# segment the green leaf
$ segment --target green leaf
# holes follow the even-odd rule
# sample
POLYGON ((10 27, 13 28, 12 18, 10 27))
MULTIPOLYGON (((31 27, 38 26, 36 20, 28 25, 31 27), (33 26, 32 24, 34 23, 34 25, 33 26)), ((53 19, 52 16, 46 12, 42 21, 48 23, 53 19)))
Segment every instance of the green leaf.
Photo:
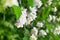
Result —
POLYGON ((50 23, 46 22, 46 24, 45 24, 49 31, 50 29, 51 31, 52 25, 50 23))
POLYGON ((28 40, 28 37, 25 36, 23 39, 24 40, 28 40))
POLYGON ((46 17, 44 16, 46 15, 45 11, 45 7, 42 7, 41 12, 42 10, 41 14, 42 12, 41 16, 42 14, 42 20, 45 20, 46 17))
POLYGON ((21 15, 22 14, 21 9, 19 6, 15 6, 15 5, 12 7, 13 9, 17 19, 19 19, 19 18, 21 15))
POLYGON ((34 1, 32 0, 28 0, 28 4, 32 7, 33 7, 34 1))
POLYGON ((51 6, 47 6, 49 7, 42 7, 42 19, 45 20, 48 16, 50 12, 51 8, 51 6), (46 12, 46 10, 47 10, 47 11, 46 12))
POLYGON ((59 40, 59 36, 57 35, 55 35, 54 38, 54 40, 59 40))

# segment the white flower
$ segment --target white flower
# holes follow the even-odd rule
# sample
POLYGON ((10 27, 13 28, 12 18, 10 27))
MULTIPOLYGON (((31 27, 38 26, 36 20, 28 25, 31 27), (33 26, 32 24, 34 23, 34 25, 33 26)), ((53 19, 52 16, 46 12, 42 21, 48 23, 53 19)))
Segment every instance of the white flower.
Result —
POLYGON ((22 8, 22 14, 16 24, 17 28, 23 27, 23 26, 26 22, 27 11, 26 13, 27 9, 22 8))
POLYGON ((33 21, 32 17, 28 17, 27 20, 26 25, 31 23, 31 21, 33 21))
POLYGON ((37 22, 37 25, 35 26, 39 27, 43 27, 44 24, 41 22, 37 22))
POLYGON ((33 21, 32 15, 33 17, 32 13, 29 14, 28 12, 27 17, 28 17, 27 20, 26 25, 31 23, 31 21, 33 21))
POLYGON ((30 35, 30 40, 37 40, 37 38, 33 33, 31 37, 30 35))
POLYGON ((56 19, 56 16, 52 16, 53 20, 53 23, 56 19))
POLYGON ((35 7, 29 7, 32 14, 33 12, 35 14, 37 10, 38 9, 34 6, 35 7))
POLYGON ((8 6, 10 7, 14 5, 19 6, 18 3, 18 1, 16 0, 6 0, 6 3, 3 5, 8 6))
POLYGON ((37 5, 39 9, 42 5, 42 4, 41 0, 34 0, 34 4, 36 7, 37 5))
POLYGON ((47 2, 49 6, 50 5, 52 4, 52 0, 48 0, 47 2))
POLYGON ((35 27, 34 26, 31 32, 33 34, 34 34, 36 37, 38 33, 38 29, 35 27))
POLYGON ((36 19, 34 18, 38 17, 32 13, 28 13, 30 14, 27 14, 27 18, 28 16, 26 24, 30 24, 31 22, 32 21, 36 19))
POLYGON ((27 19, 26 25, 30 24, 33 19, 29 19, 31 20, 27 19))
POLYGON ((35 7, 30 7, 30 10, 31 12, 27 14, 27 20, 26 25, 29 24, 34 20, 35 20, 36 16, 37 18, 36 14, 37 8, 35 7))
POLYGON ((43 30, 40 30, 39 33, 39 35, 44 37, 44 36, 48 34, 43 30))
POLYGON ((56 19, 58 20, 57 21, 59 22, 60 21, 60 17, 56 19))
POLYGON ((49 15, 49 19, 48 17, 47 21, 50 22, 53 20, 54 23, 55 21, 57 16, 51 15, 49 15))
POLYGON ((49 22, 53 21, 52 20, 52 15, 49 15, 48 19, 46 20, 49 22))
POLYGON ((55 28, 54 32, 55 36, 57 33, 59 36, 60 32, 60 26, 59 26, 55 28))
POLYGON ((49 33, 49 31, 50 30, 46 29, 46 32, 49 33))
POLYGON ((57 7, 55 7, 51 9, 53 10, 51 11, 56 12, 57 11, 57 7))
POLYGON ((30 15, 30 18, 31 16, 34 21, 37 16, 34 14, 32 13, 28 14, 30 15))

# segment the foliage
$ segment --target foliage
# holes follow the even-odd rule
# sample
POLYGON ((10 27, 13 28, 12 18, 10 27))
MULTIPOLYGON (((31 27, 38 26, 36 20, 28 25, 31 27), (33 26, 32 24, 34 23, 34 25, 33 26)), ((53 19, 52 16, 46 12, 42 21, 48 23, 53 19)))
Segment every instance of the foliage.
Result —
MULTIPOLYGON (((5 1, 4 0, 0 0, 0 40, 30 40, 31 33, 31 29, 32 31, 33 27, 35 27, 39 30, 38 31, 42 29, 42 30, 46 31, 47 28, 49 31, 47 34, 48 35, 43 36, 45 37, 38 35, 37 36, 37 40, 60 40, 60 34, 58 35, 59 34, 56 35, 53 33, 54 29, 60 25, 60 21, 57 21, 57 18, 60 18, 60 0, 53 0, 51 5, 48 5, 47 1, 49 0, 39 0, 42 1, 43 5, 39 8, 37 8, 37 13, 36 11, 37 15, 37 18, 34 20, 29 24, 27 26, 25 23, 23 28, 17 28, 17 26, 15 24, 19 18, 20 16, 21 18, 22 12, 21 7, 23 7, 27 9, 27 10, 29 14, 30 10, 29 8, 34 6, 34 0, 17 0, 19 4, 19 6, 13 5, 12 7, 6 6, 8 7, 4 7, 5 1), (50 22, 47 21, 47 20, 49 16, 50 15, 57 16, 55 21, 53 20, 50 22), (37 22, 43 22, 44 24, 45 25, 41 28, 36 26, 37 22), (52 12, 55 10, 51 11, 53 10, 51 9, 55 7, 57 7, 57 11, 56 12, 52 12)), ((53 17, 53 19, 54 19, 54 18, 53 17)), ((23 20, 24 20, 24 19, 23 18, 23 20)), ((60 30, 59 29, 59 31, 60 31, 60 30)), ((39 35, 39 32, 38 33, 39 35)))

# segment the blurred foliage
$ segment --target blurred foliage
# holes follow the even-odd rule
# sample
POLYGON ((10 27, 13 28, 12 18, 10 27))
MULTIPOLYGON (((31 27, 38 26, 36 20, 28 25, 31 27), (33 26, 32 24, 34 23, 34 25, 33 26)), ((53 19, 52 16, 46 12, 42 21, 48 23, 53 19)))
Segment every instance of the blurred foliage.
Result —
MULTIPOLYGON (((58 0, 53 0, 53 1, 52 5, 49 6, 48 4, 46 8, 46 6, 44 6, 48 3, 45 2, 48 0, 40 0, 44 3, 43 4, 41 8, 38 8, 37 15, 36 21, 35 19, 32 23, 31 21, 31 24, 26 26, 25 24, 24 27, 25 28, 19 28, 19 29, 15 26, 14 22, 15 23, 17 19, 21 16, 21 7, 23 6, 25 8, 29 8, 29 6, 33 7, 33 3, 34 5, 33 0, 21 0, 21 4, 20 5, 20 0, 18 0, 19 4, 19 6, 15 6, 15 5, 12 7, 10 7, 4 8, 4 5, 3 4, 5 3, 1 2, 5 0, 0 0, 0 40, 29 40, 29 36, 32 35, 30 33, 32 28, 34 28, 32 27, 37 25, 35 24, 39 21, 43 21, 42 22, 46 21, 46 23, 45 23, 43 28, 37 28, 40 29, 46 30, 47 27, 49 30, 56 28, 53 26, 57 26, 59 24, 60 26, 60 22, 53 22, 49 23, 47 20, 47 18, 49 14, 53 15, 57 15, 55 16, 60 17, 60 3, 59 5, 60 0, 56 1, 58 0), (58 10, 56 14, 54 14, 51 10, 52 7, 55 7, 56 6, 58 10)), ((38 35, 38 39, 36 40, 60 40, 60 35, 54 35, 50 30, 48 34, 47 35, 49 36, 42 37, 38 35)))

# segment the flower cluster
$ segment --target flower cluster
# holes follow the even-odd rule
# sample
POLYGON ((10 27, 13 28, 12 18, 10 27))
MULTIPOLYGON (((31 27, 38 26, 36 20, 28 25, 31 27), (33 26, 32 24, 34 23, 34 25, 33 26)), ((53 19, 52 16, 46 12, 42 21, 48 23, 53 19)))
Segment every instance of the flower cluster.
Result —
POLYGON ((38 16, 36 16, 37 12, 36 14, 37 9, 37 5, 39 9, 42 5, 42 2, 39 0, 34 0, 34 4, 35 3, 33 7, 29 7, 30 11, 31 12, 26 11, 28 10, 24 8, 21 9, 22 11, 22 14, 16 24, 17 28, 23 27, 24 24, 28 25, 29 24, 34 20, 36 20, 34 19, 38 16), (36 4, 36 5, 35 6, 35 4, 36 4), (24 10, 22 10, 22 9, 23 9, 24 10))
POLYGON ((34 26, 31 32, 33 34, 30 36, 30 40, 37 40, 38 29, 35 27, 34 26))
POLYGON ((55 36, 56 34, 59 35, 60 33, 60 26, 59 26, 55 28, 54 32, 55 36))
MULTIPOLYGON (((57 35, 60 35, 60 26, 58 26, 60 24, 60 12, 59 11, 60 9, 58 9, 60 7, 56 6, 58 3, 53 3, 54 0, 47 0, 47 1, 44 1, 44 0, 33 0, 34 4, 33 4, 33 7, 31 5, 29 5, 28 0, 24 0, 24 1, 23 0, 19 0, 21 4, 19 4, 18 0, 5 0, 4 7, 7 8, 6 10, 11 7, 12 10, 14 10, 13 5, 14 7, 19 7, 19 8, 22 8, 19 11, 21 11, 21 13, 18 19, 16 18, 16 20, 14 18, 15 22, 14 25, 12 24, 14 27, 17 27, 16 29, 19 30, 17 34, 20 36, 18 33, 23 29, 23 32, 21 34, 25 34, 23 35, 23 39, 28 39, 28 37, 27 36, 29 36, 29 38, 30 40, 37 40, 38 39, 38 37, 43 37, 44 39, 45 37, 50 37, 52 35, 52 33, 55 35, 57 34, 57 35), (26 6, 25 5, 24 2, 26 3, 26 6), (49 32, 52 32, 52 33, 49 33, 49 32), (56 26, 58 26, 57 28, 56 26), (19 29, 21 29, 20 31, 19 29), (47 2, 45 3, 45 2, 47 2), (55 4, 53 5, 53 4, 55 4), (7 8, 7 7, 9 7, 7 8), (22 3, 23 2, 23 3, 22 3), (26 3, 27 2, 27 3, 26 3), (43 3, 42 3, 43 2, 43 3), (24 5, 23 4, 24 4, 24 5), (15 5, 15 6, 14 5, 15 5), (55 6, 54 6, 55 5, 55 6), (27 7, 26 6, 27 6, 27 7), (31 26, 31 27, 30 27, 31 26), (28 34, 28 35, 27 35, 28 34), (48 36, 47 36, 48 35, 48 36)), ((16 14, 13 15, 16 17, 16 14)), ((50 40, 50 38, 47 39, 48 40, 49 39, 50 40)), ((4 16, 7 15, 5 14, 4 16)), ((13 18, 11 18, 13 20, 13 18)), ((16 10, 17 11, 18 9, 16 10)), ((17 13, 19 15, 19 14, 17 13)), ((60 4, 59 4, 60 5, 60 4)), ((4 11, 5 11, 5 10, 4 11)), ((7 12, 8 13, 8 12, 7 12)), ((4 18, 3 18, 4 19, 4 18)), ((7 18, 6 18, 7 19, 7 18)), ((52 38, 51 38, 52 39, 52 38)), ((40 40, 40 39, 39 40, 40 40)), ((41 40, 42 40, 42 39, 41 40)))

